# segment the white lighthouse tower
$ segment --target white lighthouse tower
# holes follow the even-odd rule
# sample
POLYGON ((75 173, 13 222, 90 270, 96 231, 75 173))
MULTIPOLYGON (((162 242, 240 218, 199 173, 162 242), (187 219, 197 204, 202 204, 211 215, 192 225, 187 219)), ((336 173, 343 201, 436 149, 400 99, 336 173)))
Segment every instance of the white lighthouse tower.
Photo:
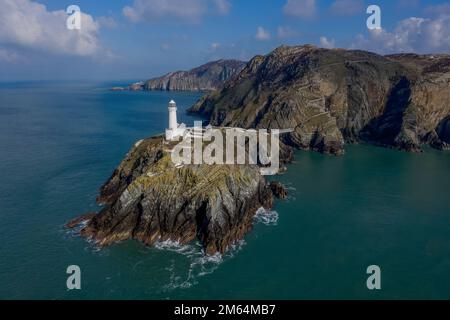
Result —
POLYGON ((169 112, 169 129, 174 131, 178 128, 177 117, 177 108, 176 104, 174 100, 170 100, 168 108, 169 112))
POLYGON ((174 100, 170 100, 168 108, 169 114, 169 126, 167 130, 166 128, 166 140, 171 141, 176 140, 176 138, 181 137, 184 135, 186 126, 183 124, 179 125, 177 122, 177 108, 176 104, 174 100))

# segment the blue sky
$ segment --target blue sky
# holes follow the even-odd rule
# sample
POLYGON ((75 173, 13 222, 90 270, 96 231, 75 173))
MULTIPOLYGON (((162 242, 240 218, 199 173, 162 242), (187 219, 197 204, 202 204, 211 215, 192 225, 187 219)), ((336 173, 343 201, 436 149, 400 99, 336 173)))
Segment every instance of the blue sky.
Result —
POLYGON ((72 79, 99 80, 109 80, 144 79, 178 69, 188 69, 206 62, 222 58, 233 58, 247 60, 257 54, 266 54, 278 46, 284 44, 292 45, 308 43, 324 47, 335 47, 370 50, 383 54, 395 52, 415 52, 420 53, 439 52, 450 53, 450 1, 401 0, 385 1, 339 0, 172 0, 0 0, 0 80, 72 79), (64 9, 73 4, 78 5, 83 13, 81 30, 67 30, 65 23, 67 16, 64 9), (366 9, 371 3, 381 7, 382 29, 375 32, 367 29, 366 24, 367 17, 366 9))

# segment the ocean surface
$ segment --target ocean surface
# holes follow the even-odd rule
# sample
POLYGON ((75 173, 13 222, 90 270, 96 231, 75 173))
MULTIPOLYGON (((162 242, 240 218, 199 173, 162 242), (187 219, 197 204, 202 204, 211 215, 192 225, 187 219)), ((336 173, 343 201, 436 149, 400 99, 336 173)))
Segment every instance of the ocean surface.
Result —
POLYGON ((184 115, 184 110, 199 98, 201 94, 152 92, 111 92, 107 88, 121 84, 101 83, 0 83, 0 299, 305 299, 309 298, 366 299, 450 298, 450 153, 428 149, 422 154, 413 154, 371 146, 359 145, 348 146, 346 155, 341 157, 326 156, 311 152, 297 152, 295 161, 284 174, 273 178, 282 181, 289 189, 289 199, 277 202, 273 212, 261 213, 256 216, 254 230, 227 254, 205 257, 196 243, 184 246, 171 243, 159 243, 155 248, 148 248, 134 241, 128 241, 100 250, 62 226, 69 220, 85 212, 98 210, 95 200, 100 187, 108 178, 135 141, 164 131, 167 120, 167 103, 171 98, 177 101, 181 121, 191 125, 196 118, 184 115), (381 290, 371 291, 366 288, 366 270, 369 265, 378 265, 381 269, 381 290), (81 269, 81 290, 67 290, 66 285, 66 267, 77 264, 81 269))

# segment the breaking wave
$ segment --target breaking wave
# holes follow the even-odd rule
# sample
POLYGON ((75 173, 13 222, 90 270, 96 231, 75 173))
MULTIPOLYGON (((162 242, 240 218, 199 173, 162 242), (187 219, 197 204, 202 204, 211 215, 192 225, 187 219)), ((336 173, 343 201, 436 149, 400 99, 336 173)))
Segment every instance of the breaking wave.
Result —
POLYGON ((187 289, 197 284, 199 278, 214 272, 224 260, 232 258, 244 245, 246 243, 242 240, 235 244, 224 254, 217 253, 213 255, 206 255, 200 243, 190 244, 181 244, 175 241, 168 240, 155 243, 155 248, 159 250, 163 250, 177 253, 182 255, 188 259, 189 269, 183 271, 176 267, 175 260, 173 260, 170 266, 166 268, 170 275, 169 283, 163 288, 168 291, 178 289, 187 289))
POLYGON ((258 209, 254 217, 256 222, 271 226, 277 225, 278 220, 279 216, 277 212, 272 210, 263 208, 261 207, 262 208, 258 209))
MULTIPOLYGON (((171 291, 177 289, 186 289, 198 284, 198 278, 211 274, 219 267, 222 262, 235 256, 236 253, 240 251, 245 244, 245 240, 241 240, 231 246, 231 248, 224 254, 217 253, 213 255, 206 255, 200 243, 199 242, 188 244, 181 244, 177 241, 168 240, 164 241, 158 241, 153 246, 158 250, 173 252, 182 255, 187 258, 189 267, 184 269, 177 266, 174 259, 166 269, 170 276, 168 284, 164 286, 164 290, 171 291)), ((277 225, 279 214, 275 211, 261 208, 257 210, 254 218, 256 223, 261 223, 268 226, 273 226, 277 225)))

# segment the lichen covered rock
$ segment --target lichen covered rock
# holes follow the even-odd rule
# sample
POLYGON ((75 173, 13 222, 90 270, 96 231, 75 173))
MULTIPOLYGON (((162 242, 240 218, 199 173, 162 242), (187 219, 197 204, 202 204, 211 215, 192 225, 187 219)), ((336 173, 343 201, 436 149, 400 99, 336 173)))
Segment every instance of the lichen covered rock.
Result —
POLYGON ((273 199, 271 188, 260 174, 259 168, 255 165, 185 165, 177 168, 171 160, 169 152, 173 145, 165 144, 162 137, 155 137, 141 141, 134 146, 101 190, 98 201, 106 206, 97 215, 93 216, 81 231, 81 235, 92 238, 100 247, 128 239, 136 239, 147 245, 151 245, 158 241, 170 240, 186 243, 196 239, 200 240, 208 254, 226 251, 229 246, 242 238, 251 229, 255 213, 260 207, 271 208, 273 199))

